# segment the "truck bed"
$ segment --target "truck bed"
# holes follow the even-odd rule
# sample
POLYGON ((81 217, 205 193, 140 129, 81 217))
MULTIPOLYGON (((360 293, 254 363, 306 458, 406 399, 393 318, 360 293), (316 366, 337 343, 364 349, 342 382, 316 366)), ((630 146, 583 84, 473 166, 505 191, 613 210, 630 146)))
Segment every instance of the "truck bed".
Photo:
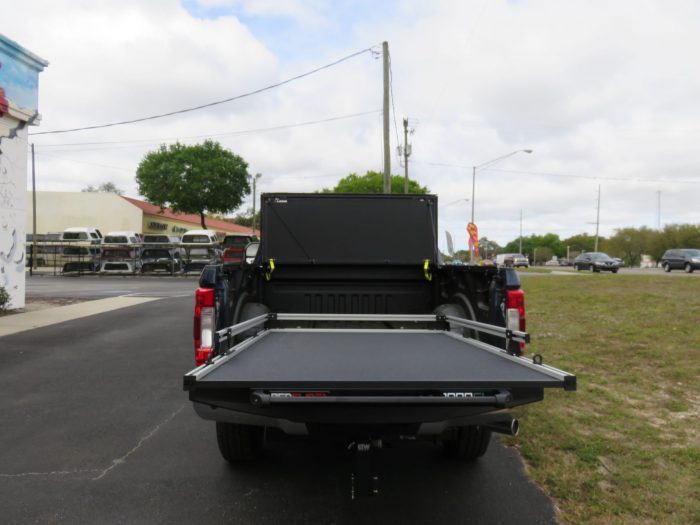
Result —
POLYGON ((241 349, 185 377, 186 390, 217 388, 242 388, 258 390, 301 389, 320 389, 327 390, 350 389, 390 390, 459 389, 558 388, 575 389, 575 377, 509 354, 492 346, 442 330, 342 329, 266 329, 241 349))

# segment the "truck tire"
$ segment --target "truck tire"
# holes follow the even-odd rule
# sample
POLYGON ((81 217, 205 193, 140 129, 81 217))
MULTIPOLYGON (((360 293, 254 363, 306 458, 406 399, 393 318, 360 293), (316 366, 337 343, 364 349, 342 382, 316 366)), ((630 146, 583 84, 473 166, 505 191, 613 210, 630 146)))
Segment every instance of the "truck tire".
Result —
POLYGON ((442 442, 446 456, 465 461, 472 461, 484 455, 490 445, 491 431, 485 428, 477 426, 465 426, 454 429, 457 433, 450 439, 443 439, 442 442))
MULTIPOLYGON (((476 314, 470 301, 465 294, 457 293, 451 299, 453 302, 440 305, 432 312, 439 315, 449 315, 470 320, 476 321, 476 314)), ((460 329, 454 326, 450 326, 451 331, 460 333, 465 337, 470 337, 480 341, 480 335, 478 331, 466 328, 460 329)))
MULTIPOLYGON (((270 309, 262 303, 248 302, 240 306, 238 304, 234 313, 234 325, 254 318, 264 314, 270 313, 270 309)), ((240 342, 257 334, 261 327, 254 327, 238 335, 235 341, 240 342)))
POLYGON ((230 463, 235 463, 252 461, 260 455, 264 442, 265 431, 264 427, 245 425, 232 423, 218 422, 216 424, 217 443, 222 456, 230 463))

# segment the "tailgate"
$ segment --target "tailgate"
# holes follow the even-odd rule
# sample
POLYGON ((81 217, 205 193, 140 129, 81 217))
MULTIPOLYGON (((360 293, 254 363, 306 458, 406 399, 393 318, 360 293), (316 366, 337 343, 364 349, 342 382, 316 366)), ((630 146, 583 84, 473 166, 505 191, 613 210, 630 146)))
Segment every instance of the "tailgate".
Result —
POLYGON ((501 349, 447 330, 381 329, 272 328, 264 330, 218 357, 186 374, 183 387, 193 395, 195 390, 205 395, 207 390, 235 389, 249 391, 253 404, 288 403, 380 403, 443 404, 447 403, 478 404, 487 401, 491 404, 507 404, 509 390, 551 388, 576 389, 576 376, 527 358, 514 356, 501 349))

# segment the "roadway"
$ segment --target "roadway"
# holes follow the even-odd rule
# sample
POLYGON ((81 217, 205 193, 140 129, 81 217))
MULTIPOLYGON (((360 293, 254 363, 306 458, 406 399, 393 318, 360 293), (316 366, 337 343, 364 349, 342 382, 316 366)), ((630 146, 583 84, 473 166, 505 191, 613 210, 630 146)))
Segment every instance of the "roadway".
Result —
POLYGON ((517 452, 495 441, 483 459, 471 464, 450 462, 431 443, 407 443, 384 450, 381 460, 381 494, 375 499, 352 502, 349 497, 350 456, 343 448, 304 441, 270 443, 260 462, 232 469, 218 454, 213 423, 198 419, 181 387, 182 374, 192 368, 191 320, 193 279, 140 280, 135 289, 125 280, 50 279, 41 281, 29 280, 28 293, 68 293, 62 286, 72 285, 74 294, 108 298, 119 289, 131 294, 161 294, 159 299, 0 338, 0 379, 5 394, 0 401, 0 506, 4 523, 58 522, 119 523, 393 523, 449 523, 528 524, 555 523, 554 510, 548 498, 528 480, 517 452))

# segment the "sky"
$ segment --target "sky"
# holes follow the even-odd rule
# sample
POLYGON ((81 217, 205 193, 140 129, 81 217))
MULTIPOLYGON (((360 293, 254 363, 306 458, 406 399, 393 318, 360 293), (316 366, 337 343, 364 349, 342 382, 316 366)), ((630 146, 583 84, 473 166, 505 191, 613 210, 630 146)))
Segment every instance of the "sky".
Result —
MULTIPOLYGON (((405 174, 396 146, 403 144, 403 118, 408 118, 412 151, 408 166, 409 176, 439 196, 440 247, 445 250, 445 230, 454 236, 456 249, 465 249, 472 206, 480 234, 502 245, 523 235, 554 233, 563 238, 582 233, 595 234, 598 209, 600 235, 611 236, 617 228, 700 222, 700 59, 700 3, 694 1, 500 0, 357 0, 51 0, 0 0, 1 32, 50 63, 39 78, 40 125, 30 130, 36 153, 37 190, 74 191, 111 181, 129 196, 139 197, 134 172, 146 153, 177 140, 190 145, 213 138, 248 162, 250 174, 259 173, 258 192, 311 192, 332 187, 345 175, 383 169, 381 42, 388 41, 391 61, 391 130, 392 174, 405 174), (114 123, 168 113, 234 98, 223 104, 138 123, 65 133, 48 132, 114 123), (473 166, 476 170, 474 195, 472 189, 473 166)), ((237 212, 253 207, 251 195, 237 212)))

